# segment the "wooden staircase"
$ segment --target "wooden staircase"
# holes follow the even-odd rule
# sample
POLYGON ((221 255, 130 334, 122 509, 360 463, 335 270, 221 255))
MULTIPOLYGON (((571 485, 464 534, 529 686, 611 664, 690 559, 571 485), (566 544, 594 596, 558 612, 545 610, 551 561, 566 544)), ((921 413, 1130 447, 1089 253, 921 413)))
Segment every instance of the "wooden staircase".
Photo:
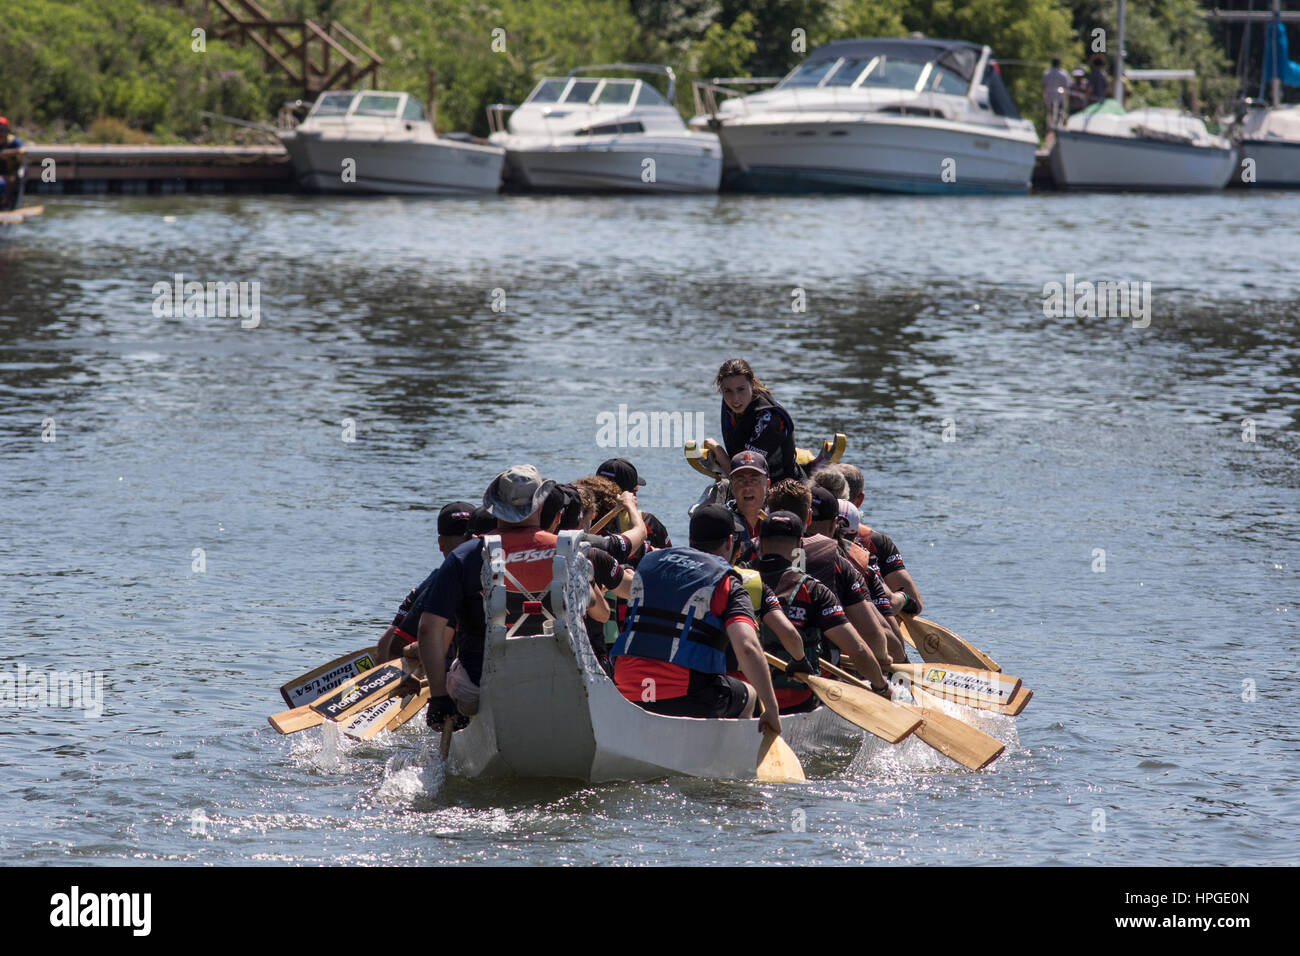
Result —
POLYGON ((375 52, 335 20, 324 26, 309 20, 276 20, 252 0, 205 0, 205 17, 211 35, 221 39, 253 43, 264 52, 267 70, 275 65, 310 98, 328 89, 359 89, 368 78, 373 88, 378 88, 378 70, 383 61, 375 52))

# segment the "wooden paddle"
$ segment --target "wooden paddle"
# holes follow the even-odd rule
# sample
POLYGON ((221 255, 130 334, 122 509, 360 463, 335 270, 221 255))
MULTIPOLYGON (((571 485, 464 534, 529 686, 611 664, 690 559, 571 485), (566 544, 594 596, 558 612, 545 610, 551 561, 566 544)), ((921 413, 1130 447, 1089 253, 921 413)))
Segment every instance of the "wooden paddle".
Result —
POLYGON ((327 719, 343 723, 375 703, 400 694, 402 685, 408 678, 420 676, 421 668, 419 662, 413 662, 405 658, 399 658, 376 667, 346 682, 335 690, 308 705, 327 719))
MULTIPOLYGON (((911 688, 916 705, 912 708, 921 712, 922 720, 915 733, 925 743, 971 770, 981 770, 1004 752, 1006 746, 991 736, 945 713, 935 705, 934 699, 925 694, 914 684, 911 688)), ((867 687, 866 683, 824 660, 821 665, 831 673, 857 686, 867 687)))
POLYGON ((905 640, 915 649, 926 663, 943 663, 963 665, 993 671, 1001 671, 1000 666, 991 658, 948 629, 924 618, 909 616, 906 620, 901 615, 897 619, 905 640))
POLYGON ((765 730, 760 748, 756 770, 756 779, 761 782, 789 783, 806 782, 806 777, 797 756, 784 739, 770 730, 765 730))
POLYGON ((391 731, 405 723, 417 714, 429 700, 428 681, 422 681, 420 690, 416 693, 409 694, 400 699, 395 697, 389 698, 370 708, 351 720, 344 730, 344 734, 357 740, 369 740, 383 730, 391 731))
POLYGON ((309 703, 272 715, 268 719, 271 726, 281 734, 290 734, 316 726, 323 722, 324 717, 312 709, 309 703))
POLYGON ((1009 703, 1021 687, 1021 679, 1000 673, 946 664, 894 664, 888 669, 893 673, 905 675, 913 682, 921 684, 928 692, 956 702, 979 707, 986 705, 1000 706, 1009 703))
MULTIPOLYGON (((892 744, 900 741, 915 731, 922 721, 920 717, 870 691, 815 675, 801 674, 794 678, 808 685, 822 703, 843 718, 892 744)), ((787 663, 765 651, 766 662, 784 672, 787 663)))
POLYGON ((624 505, 620 504, 610 511, 591 526, 589 533, 594 534, 598 534, 613 520, 619 515, 626 510, 624 505))
POLYGON ((441 761, 445 764, 449 756, 455 724, 455 717, 446 717, 443 722, 439 751, 441 761))
POLYGON ((286 704, 291 708, 307 704, 351 678, 358 676, 363 671, 373 668, 378 662, 375 657, 373 645, 349 652, 286 683, 279 689, 286 704))

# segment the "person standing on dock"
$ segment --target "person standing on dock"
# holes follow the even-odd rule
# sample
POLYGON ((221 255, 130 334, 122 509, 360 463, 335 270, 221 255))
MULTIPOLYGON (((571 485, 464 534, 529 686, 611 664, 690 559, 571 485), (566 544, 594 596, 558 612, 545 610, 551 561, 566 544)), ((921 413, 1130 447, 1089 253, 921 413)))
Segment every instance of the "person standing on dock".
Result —
POLYGON ((1049 128, 1055 128, 1064 124, 1068 111, 1068 95, 1071 85, 1070 75, 1063 70, 1061 57, 1056 56, 1051 59, 1051 67, 1042 74, 1042 83, 1043 95, 1046 106, 1047 123, 1049 128))
POLYGON ((1105 58, 1101 53, 1094 54, 1090 62, 1092 68, 1087 77, 1088 95, 1089 104, 1100 102, 1109 95, 1110 80, 1105 70, 1105 58))

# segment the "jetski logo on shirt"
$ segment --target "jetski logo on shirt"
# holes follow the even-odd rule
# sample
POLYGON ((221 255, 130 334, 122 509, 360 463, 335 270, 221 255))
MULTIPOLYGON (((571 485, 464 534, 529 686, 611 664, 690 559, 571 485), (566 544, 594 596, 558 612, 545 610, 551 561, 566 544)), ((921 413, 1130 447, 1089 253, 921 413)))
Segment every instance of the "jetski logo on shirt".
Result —
POLYGON ((505 559, 507 564, 528 563, 554 559, 556 549, 552 548, 537 548, 508 554, 505 559))

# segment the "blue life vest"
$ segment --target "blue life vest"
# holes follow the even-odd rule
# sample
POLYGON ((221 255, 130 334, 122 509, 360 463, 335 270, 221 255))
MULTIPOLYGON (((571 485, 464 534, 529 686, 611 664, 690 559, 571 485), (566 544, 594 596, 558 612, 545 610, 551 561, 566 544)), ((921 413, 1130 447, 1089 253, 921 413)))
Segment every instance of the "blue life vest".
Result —
POLYGON ((721 674, 726 673, 726 637, 723 620, 709 610, 717 584, 733 570, 725 559, 689 548, 676 547, 651 552, 639 563, 629 599, 627 621, 610 654, 611 659, 625 655, 667 662, 704 673, 721 674))

